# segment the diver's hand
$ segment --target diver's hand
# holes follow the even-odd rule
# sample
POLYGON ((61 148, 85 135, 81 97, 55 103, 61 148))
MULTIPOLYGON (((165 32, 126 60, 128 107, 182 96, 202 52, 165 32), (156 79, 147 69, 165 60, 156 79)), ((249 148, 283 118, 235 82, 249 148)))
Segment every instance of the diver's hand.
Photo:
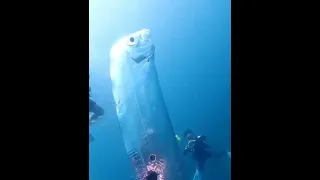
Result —
POLYGON ((89 113, 89 126, 91 126, 91 124, 95 121, 92 119, 93 113, 89 113))
POLYGON ((90 120, 89 122, 89 126, 91 126, 97 121, 94 120, 90 120))
POLYGON ((103 117, 101 116, 96 117, 95 119, 91 118, 89 118, 89 126, 93 125, 94 124, 100 119, 103 117))
POLYGON ((231 158, 231 151, 227 151, 227 155, 230 160, 231 158))

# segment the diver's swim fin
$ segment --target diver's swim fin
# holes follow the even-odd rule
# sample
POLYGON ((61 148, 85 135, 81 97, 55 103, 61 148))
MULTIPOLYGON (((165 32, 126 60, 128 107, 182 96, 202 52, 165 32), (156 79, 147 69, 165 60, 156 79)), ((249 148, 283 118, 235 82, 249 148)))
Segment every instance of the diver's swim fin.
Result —
POLYGON ((201 173, 197 168, 196 171, 194 175, 193 180, 202 180, 201 175, 201 173))
POLYGON ((91 143, 95 141, 95 139, 89 132, 89 143, 91 143))

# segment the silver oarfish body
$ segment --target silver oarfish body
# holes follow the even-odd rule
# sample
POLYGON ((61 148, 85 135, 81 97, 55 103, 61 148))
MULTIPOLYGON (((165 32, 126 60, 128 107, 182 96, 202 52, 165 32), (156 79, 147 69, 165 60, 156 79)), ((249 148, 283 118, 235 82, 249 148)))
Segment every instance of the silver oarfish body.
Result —
POLYGON ((149 172, 156 171, 159 175, 159 180, 186 180, 185 173, 183 169, 182 159, 172 126, 163 97, 159 83, 155 62, 155 47, 151 39, 151 34, 150 30, 144 29, 122 38, 114 44, 110 52, 110 75, 112 82, 113 97, 116 104, 116 111, 125 147, 136 173, 137 180, 143 180, 149 172))

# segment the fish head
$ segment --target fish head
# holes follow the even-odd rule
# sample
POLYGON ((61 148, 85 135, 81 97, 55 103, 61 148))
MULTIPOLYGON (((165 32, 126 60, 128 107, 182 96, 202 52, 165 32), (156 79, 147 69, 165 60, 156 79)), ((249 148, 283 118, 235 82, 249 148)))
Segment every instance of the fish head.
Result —
POLYGON ((133 33, 129 35, 125 36, 116 43, 112 48, 110 53, 112 59, 127 59, 122 57, 125 55, 130 57, 126 57, 137 63, 141 63, 145 60, 147 61, 151 60, 147 58, 149 58, 154 54, 155 48, 153 42, 152 44, 151 35, 151 31, 148 29, 143 29, 141 30, 133 33))
POLYGON ((151 31, 148 29, 143 29, 123 37, 114 44, 111 49, 110 54, 110 70, 111 80, 115 80, 120 77, 126 77, 130 76, 124 73, 129 72, 127 69, 129 68, 131 72, 140 72, 140 74, 144 74, 145 72, 154 61, 155 46, 154 45, 151 38, 151 31))
POLYGON ((131 60, 132 60, 136 63, 150 62, 151 57, 154 53, 155 49, 153 44, 151 40, 151 31, 147 29, 144 29, 137 32, 130 34, 132 35, 127 36, 127 50, 130 55, 131 60))

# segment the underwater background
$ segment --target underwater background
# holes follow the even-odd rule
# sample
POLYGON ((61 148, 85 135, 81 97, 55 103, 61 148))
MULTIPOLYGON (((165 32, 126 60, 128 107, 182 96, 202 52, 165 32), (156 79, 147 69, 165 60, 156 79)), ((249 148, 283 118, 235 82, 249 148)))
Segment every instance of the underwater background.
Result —
MULTIPOLYGON (((95 137, 95 141, 89 144, 89 180, 130 180, 134 173, 126 153, 118 124, 113 100, 109 70, 109 52, 113 44, 121 37, 145 28, 151 29, 152 39, 156 48, 155 60, 160 84, 174 130, 181 138, 183 131, 189 128, 197 134, 203 134, 207 136, 209 144, 216 150, 231 149, 231 0, 89 0, 89 61, 90 85, 92 93, 92 99, 104 108, 105 114, 96 125, 89 127, 90 133, 95 137)), ((230 180, 230 159, 226 158, 219 159, 211 158, 206 162, 203 180, 230 180)), ((195 171, 195 161, 187 154, 186 161, 191 180, 195 171)), ((186 142, 181 141, 181 153, 186 142)))

